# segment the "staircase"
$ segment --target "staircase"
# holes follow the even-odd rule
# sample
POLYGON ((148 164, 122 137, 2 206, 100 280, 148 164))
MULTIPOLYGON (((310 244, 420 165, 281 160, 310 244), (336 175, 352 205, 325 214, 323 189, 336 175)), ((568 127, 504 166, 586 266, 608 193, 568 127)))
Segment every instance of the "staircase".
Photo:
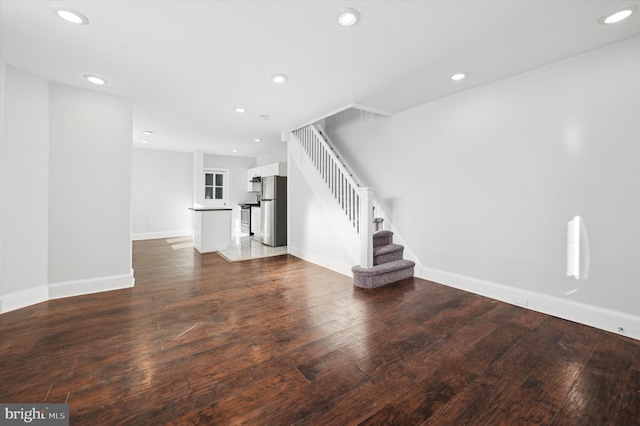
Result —
POLYGON ((354 285, 363 288, 375 288, 396 282, 413 276, 415 263, 403 258, 404 247, 393 243, 393 235, 391 231, 379 230, 373 232, 374 222, 377 230, 381 225, 382 219, 373 219, 372 189, 363 187, 325 134, 313 125, 309 125, 291 132, 302 148, 326 185, 328 190, 335 198, 345 215, 345 219, 349 221, 359 236, 361 264, 352 268, 354 285))
POLYGON ((381 230, 373 233, 372 237, 373 241, 373 267, 369 268, 364 268, 359 265, 352 267, 354 283, 355 286, 363 288, 373 288, 382 286, 399 281, 404 279, 413 277, 415 262, 403 258, 404 246, 393 243, 393 232, 386 230, 381 230))

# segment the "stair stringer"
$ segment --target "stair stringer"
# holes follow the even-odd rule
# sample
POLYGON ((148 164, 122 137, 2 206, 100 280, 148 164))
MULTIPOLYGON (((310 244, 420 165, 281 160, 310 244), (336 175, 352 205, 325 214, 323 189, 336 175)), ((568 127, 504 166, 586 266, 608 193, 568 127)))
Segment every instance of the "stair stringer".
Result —
MULTIPOLYGON (((326 232, 330 232, 334 235, 334 239, 346 253, 347 257, 341 256, 331 257, 323 254, 320 247, 298 247, 290 241, 288 249, 291 254, 295 256, 335 271, 350 277, 352 265, 359 263, 360 243, 360 238, 356 230, 348 220, 334 197, 329 190, 306 153, 293 133, 290 133, 288 144, 288 158, 290 167, 296 167, 303 177, 313 196, 322 210, 322 216, 326 221, 325 223, 312 225, 326 228, 326 232)), ((293 196, 289 198, 289 203, 295 203, 293 196)), ((316 241, 307 241, 312 244, 316 241)))

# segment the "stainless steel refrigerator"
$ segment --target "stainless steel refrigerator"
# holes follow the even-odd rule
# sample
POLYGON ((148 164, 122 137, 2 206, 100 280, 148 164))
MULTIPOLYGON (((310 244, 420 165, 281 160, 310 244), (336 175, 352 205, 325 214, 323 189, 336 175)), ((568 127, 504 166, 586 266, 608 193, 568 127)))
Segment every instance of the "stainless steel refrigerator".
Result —
POLYGON ((287 178, 282 176, 269 176, 262 178, 261 209, 261 217, 262 243, 271 246, 280 246, 287 245, 287 178))

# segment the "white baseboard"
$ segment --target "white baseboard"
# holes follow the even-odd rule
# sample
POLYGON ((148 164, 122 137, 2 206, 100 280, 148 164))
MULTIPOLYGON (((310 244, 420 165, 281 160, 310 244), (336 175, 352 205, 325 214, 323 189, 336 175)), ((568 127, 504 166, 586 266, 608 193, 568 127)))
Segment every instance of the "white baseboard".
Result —
POLYGON ((334 271, 347 276, 352 277, 351 267, 354 265, 348 265, 312 252, 291 246, 288 246, 288 253, 304 260, 315 264, 334 271))
POLYGON ((187 236, 192 236, 193 232, 191 228, 190 230, 164 231, 160 232, 142 233, 136 233, 132 234, 132 240, 136 241, 137 240, 160 239, 161 238, 171 238, 187 236))
POLYGON ((49 287, 46 285, 36 287, 6 294, 0 298, 0 313, 4 313, 12 311, 49 300, 49 287))
POLYGON ((132 273, 105 277, 87 279, 61 282, 49 284, 49 299, 56 299, 75 296, 134 287, 135 281, 132 273))
POLYGON ((617 311, 573 301, 554 296, 544 294, 516 288, 480 279, 444 271, 416 266, 415 273, 417 277, 498 300, 550 315, 586 325, 628 337, 640 340, 640 317, 617 311))
POLYGON ((68 297, 127 288, 133 287, 135 282, 134 272, 131 268, 131 273, 114 276, 72 281, 53 283, 11 293, 5 295, 0 298, 0 314, 16 310, 50 300, 68 297))

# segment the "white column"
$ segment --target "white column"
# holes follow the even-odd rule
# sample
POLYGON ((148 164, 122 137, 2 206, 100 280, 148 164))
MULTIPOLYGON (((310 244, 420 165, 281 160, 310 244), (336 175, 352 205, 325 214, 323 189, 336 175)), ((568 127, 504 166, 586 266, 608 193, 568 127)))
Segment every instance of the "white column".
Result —
POLYGON ((359 220, 360 226, 360 239, 361 267, 366 268, 371 268, 373 265, 373 243, 372 239, 373 229, 373 188, 360 188, 360 216, 359 220))
POLYGON ((193 181, 194 185, 193 194, 193 208, 200 208, 204 207, 204 196, 205 198, 204 189, 204 152, 198 151, 194 153, 194 161, 193 174, 194 172, 193 181))

